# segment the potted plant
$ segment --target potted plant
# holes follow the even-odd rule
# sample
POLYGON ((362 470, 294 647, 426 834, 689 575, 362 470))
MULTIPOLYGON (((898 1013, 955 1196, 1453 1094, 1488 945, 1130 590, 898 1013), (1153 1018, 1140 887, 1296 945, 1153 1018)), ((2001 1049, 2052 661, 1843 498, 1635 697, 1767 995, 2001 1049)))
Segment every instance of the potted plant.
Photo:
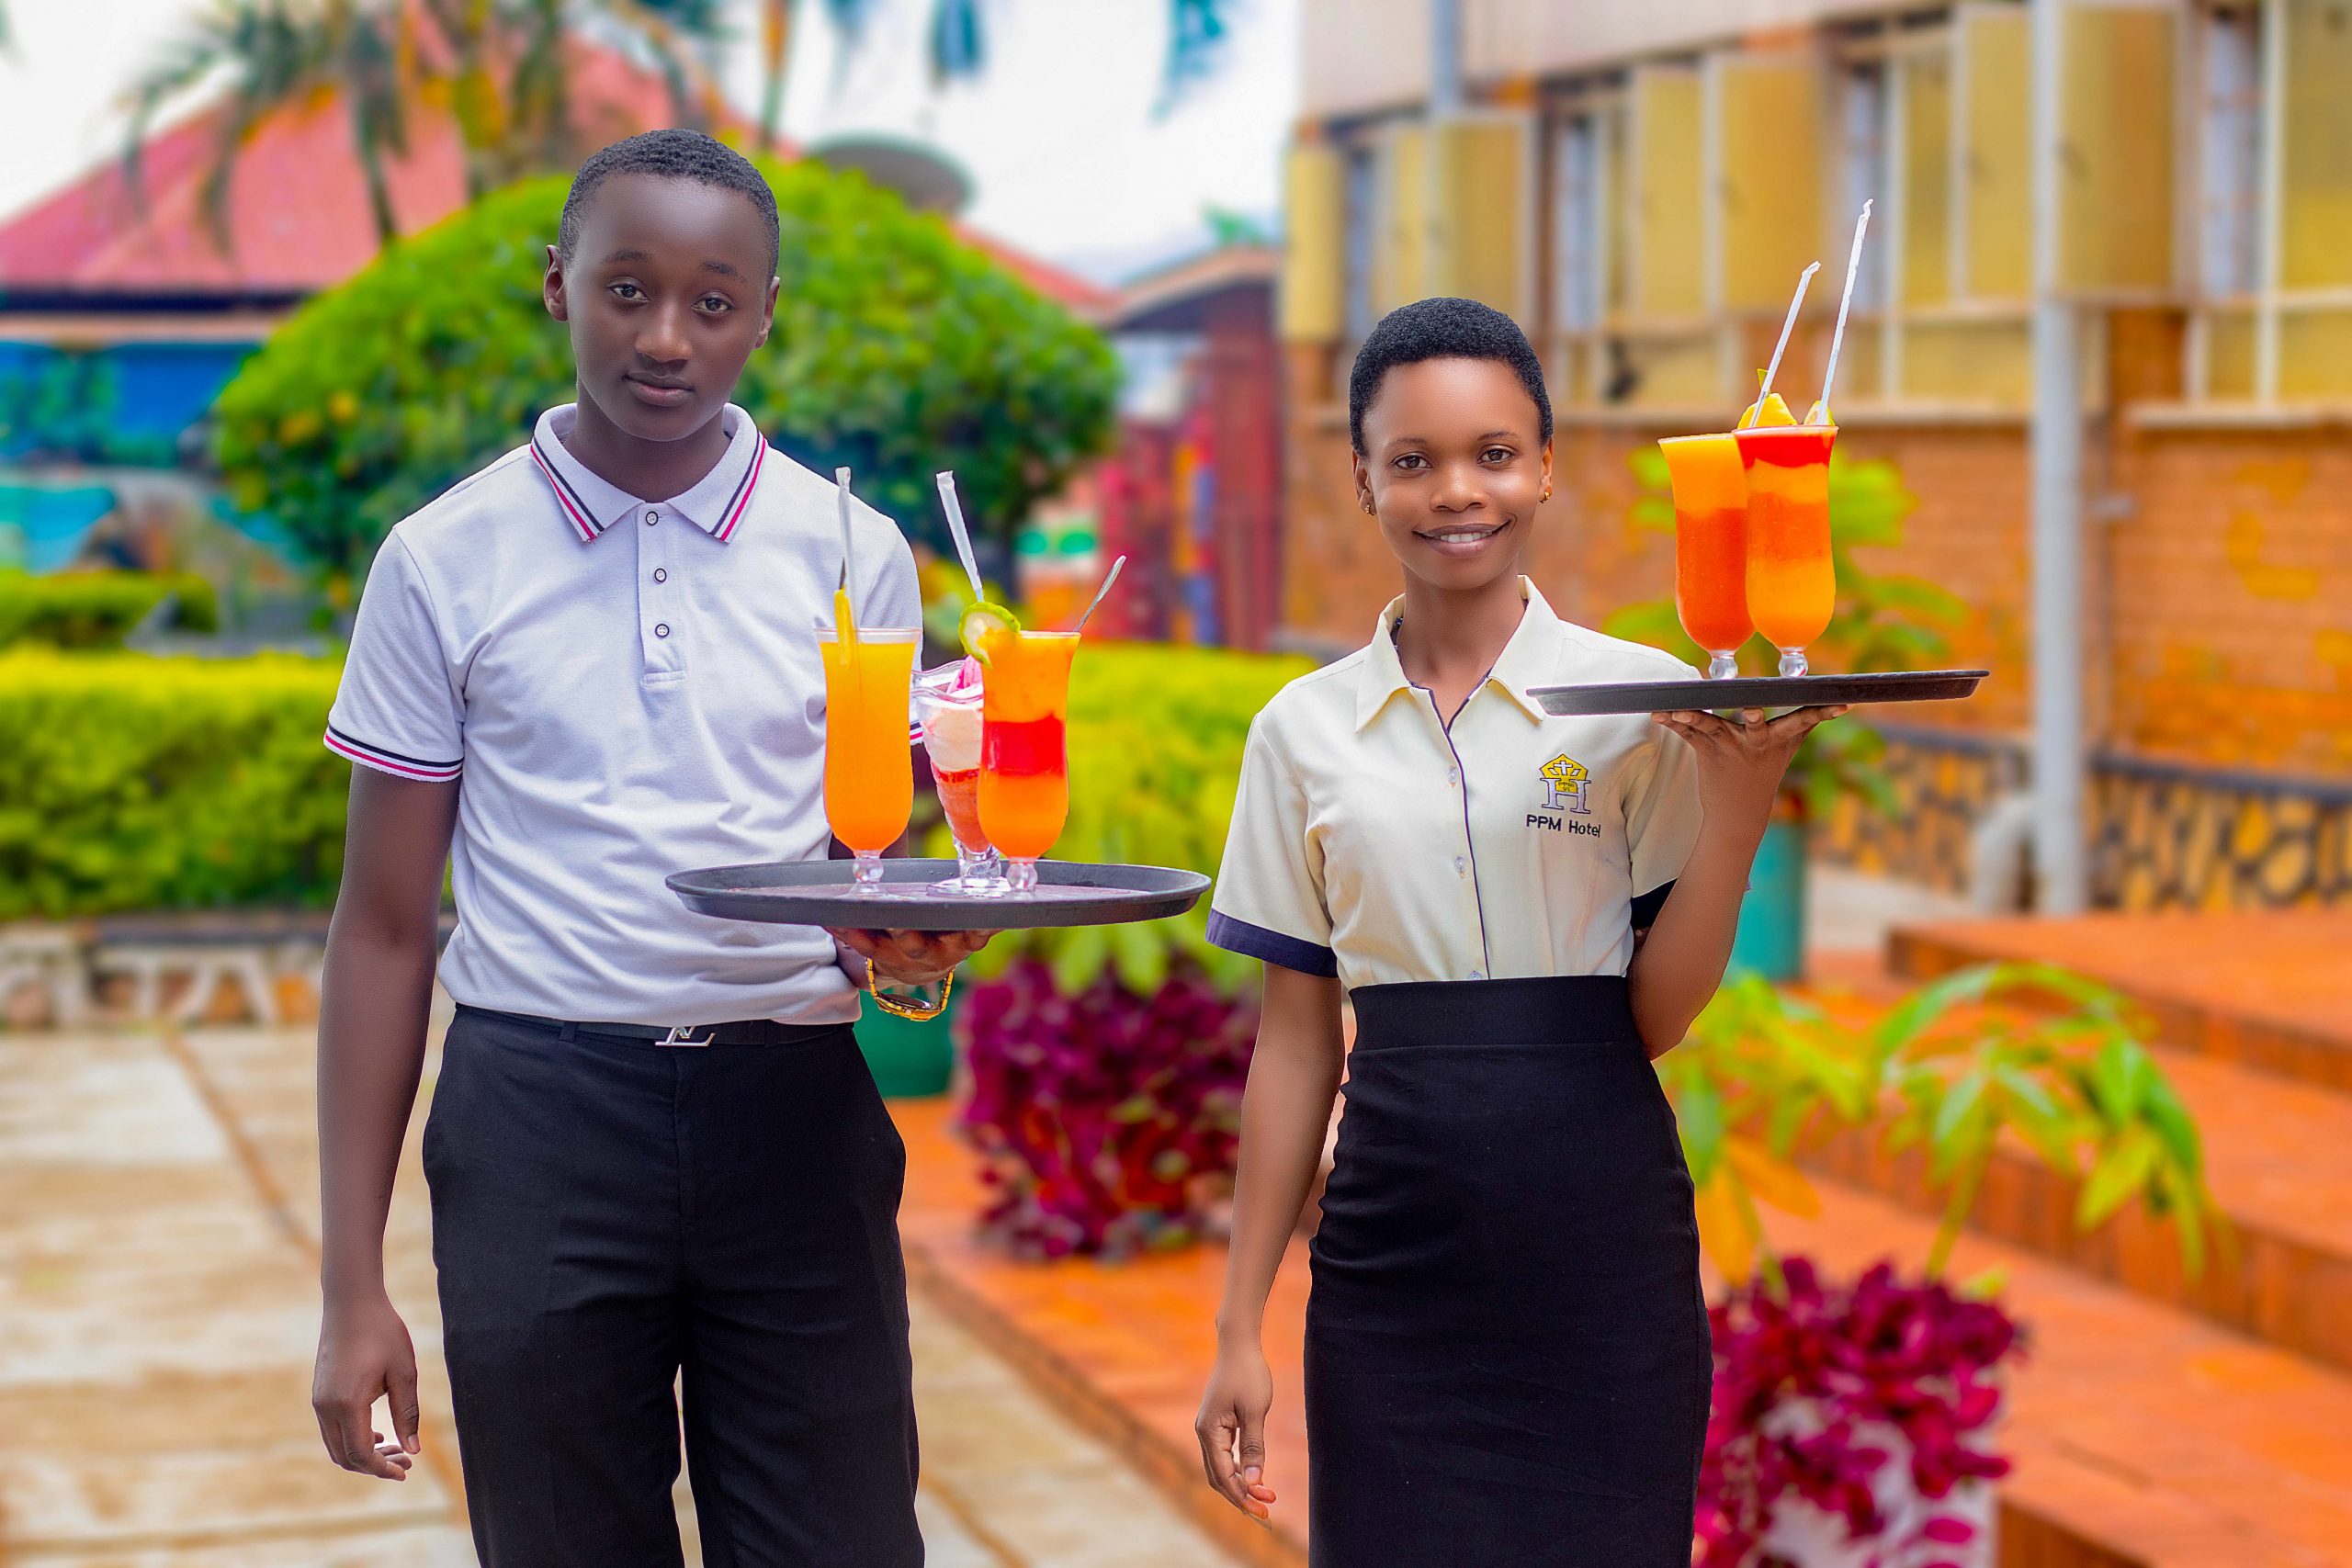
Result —
MULTIPOLYGON (((1930 667, 1949 656, 1948 628, 1962 620, 1966 608, 1957 597, 1921 579, 1868 571, 1854 558, 1856 548, 1900 544, 1904 521, 1916 503, 1892 462, 1853 460, 1834 455, 1830 470, 1830 513, 1838 601, 1829 626, 1814 646, 1816 665, 1853 672, 1930 667)), ((1757 855, 1735 942, 1734 966, 1774 979, 1795 979, 1803 967, 1808 823, 1826 817, 1839 795, 1859 795, 1880 813, 1897 815, 1902 807, 1883 767, 1885 739, 1859 717, 1814 730, 1792 761, 1778 807, 1757 855)), ((1605 620, 1606 632, 1664 649, 1702 666, 1707 657, 1682 631, 1670 596, 1626 606, 1605 620)), ((1654 445, 1644 445, 1630 458, 1641 489, 1631 513, 1637 526, 1672 534, 1674 519, 1664 459, 1654 445)), ((1753 637, 1741 654, 1743 674, 1770 674, 1772 651, 1753 637)))
POLYGON ((1992 1562, 1993 1481, 2007 1470, 1992 1440, 2002 1404, 2002 1369, 2025 1340, 1999 1303, 1997 1278, 1951 1285, 1944 1272, 2004 1134, 2080 1187, 2075 1224, 2089 1230, 2135 1198, 2169 1219, 2189 1274, 2200 1272, 2211 1238, 2225 1235, 2204 1181, 2198 1130, 2144 1044, 2145 1027, 2115 991, 2047 964, 1995 964, 1947 976, 1868 1021, 1744 976, 1728 984, 1658 1070, 1676 1108, 1705 1247, 1731 1290, 1710 1312, 1718 1363, 1700 1504, 1703 1568, 1745 1568, 1776 1559, 1823 1568, 1992 1562), (1811 1215, 1819 1201, 1793 1158, 1804 1141, 1859 1127, 1894 1149, 1924 1148, 1928 1179, 1944 1201, 1935 1238, 1917 1279, 1882 1263, 1850 1283, 1827 1280, 1808 1259, 1778 1258, 1768 1241, 1761 1207, 1811 1215))

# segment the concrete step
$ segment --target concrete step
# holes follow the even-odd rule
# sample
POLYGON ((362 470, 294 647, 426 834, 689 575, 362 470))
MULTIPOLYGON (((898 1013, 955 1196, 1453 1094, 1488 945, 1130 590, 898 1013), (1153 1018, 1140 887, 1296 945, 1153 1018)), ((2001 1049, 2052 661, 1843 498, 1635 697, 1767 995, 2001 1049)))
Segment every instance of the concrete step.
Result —
MULTIPOLYGON (((2352 1371, 2352 1095, 2280 1077, 2233 1062, 2160 1045, 2153 1053, 2199 1123, 2211 1190, 2231 1231, 2199 1279, 2186 1277, 2171 1225, 2132 1203, 2095 1232, 2079 1233, 2073 1223, 2078 1186, 2053 1174, 2021 1140, 2007 1143, 1986 1175, 1971 1224, 1977 1231, 2333 1366, 2352 1371)), ((1932 1217, 1942 1202, 1927 1183, 1924 1154, 1889 1155, 1879 1140, 1850 1133, 1802 1145, 1799 1163, 1932 1217)), ((1909 987, 1862 963, 1816 964, 1816 993, 1826 999, 1847 998, 1865 1010, 1889 1004, 1909 987)))
POLYGON ((1888 940, 1888 965, 1899 976, 1920 981, 1973 964, 1995 960, 2035 960, 2056 964, 2105 981, 2135 998, 2155 1020, 2161 1038, 2180 1048, 2335 1090, 2352 1090, 2352 908, 2096 915, 2067 919, 2037 918, 1928 922, 1899 928, 1888 940))

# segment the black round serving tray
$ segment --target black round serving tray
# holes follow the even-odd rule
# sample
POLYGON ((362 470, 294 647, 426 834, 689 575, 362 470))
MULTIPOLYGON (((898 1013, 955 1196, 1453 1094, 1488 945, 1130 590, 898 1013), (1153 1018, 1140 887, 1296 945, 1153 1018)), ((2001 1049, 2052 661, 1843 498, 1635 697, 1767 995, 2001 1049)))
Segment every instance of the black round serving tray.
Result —
POLYGON ((1759 677, 1535 687, 1527 692, 1551 715, 1566 716, 1640 714, 1682 710, 1728 710, 1963 699, 1990 673, 1985 669, 1759 677))
POLYGON ((988 897, 940 891, 933 886, 956 874, 955 861, 899 858, 887 862, 879 891, 859 892, 853 886, 853 862, 837 860, 749 864, 679 872, 664 879, 688 908, 703 914, 751 921, 849 929, 930 931, 995 931, 1138 922, 1184 913, 1210 887, 1210 878, 1192 871, 1166 867, 1042 861, 1038 865, 1040 886, 1033 893, 988 897))

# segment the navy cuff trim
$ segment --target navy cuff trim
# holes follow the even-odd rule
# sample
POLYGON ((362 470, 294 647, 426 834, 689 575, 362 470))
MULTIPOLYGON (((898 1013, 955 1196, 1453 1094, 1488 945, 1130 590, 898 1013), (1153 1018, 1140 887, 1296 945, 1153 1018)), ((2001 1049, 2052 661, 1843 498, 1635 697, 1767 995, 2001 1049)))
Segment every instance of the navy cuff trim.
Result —
POLYGON ((1322 977, 1337 977, 1336 953, 1332 949, 1260 927, 1212 909, 1207 924, 1206 938, 1216 946, 1301 973, 1322 977))
POLYGON ((1631 903, 1631 929, 1637 931, 1645 930, 1654 925, 1675 885, 1674 881, 1669 881, 1650 891, 1634 897, 1631 903))

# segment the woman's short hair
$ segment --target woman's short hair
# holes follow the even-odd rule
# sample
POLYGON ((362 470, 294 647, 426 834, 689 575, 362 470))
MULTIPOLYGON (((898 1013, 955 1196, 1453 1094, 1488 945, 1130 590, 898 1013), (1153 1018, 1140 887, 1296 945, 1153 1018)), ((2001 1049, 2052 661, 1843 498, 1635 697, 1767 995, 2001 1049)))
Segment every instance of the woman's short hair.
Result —
POLYGON ((1464 298, 1431 297, 1393 310, 1377 322, 1358 351, 1349 379, 1349 425, 1352 447, 1358 454, 1365 451, 1362 423, 1387 372, 1396 367, 1442 358, 1482 359, 1500 363, 1514 371, 1537 409, 1541 439, 1549 443, 1553 434, 1553 415, 1539 360, 1522 329, 1508 315, 1482 303, 1464 298))

